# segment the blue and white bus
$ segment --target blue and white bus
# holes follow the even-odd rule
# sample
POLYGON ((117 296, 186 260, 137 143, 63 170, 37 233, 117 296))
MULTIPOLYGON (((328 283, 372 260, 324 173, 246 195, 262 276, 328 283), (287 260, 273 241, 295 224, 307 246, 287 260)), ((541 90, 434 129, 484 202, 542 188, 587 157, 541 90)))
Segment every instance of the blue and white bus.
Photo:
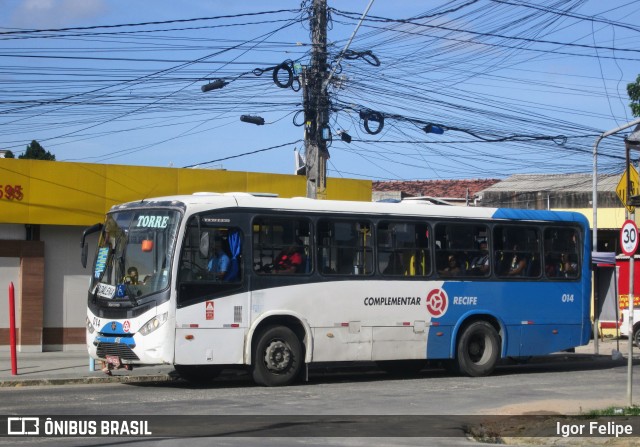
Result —
POLYGON ((587 220, 578 213, 433 205, 413 202, 379 203, 286 199, 241 193, 198 193, 191 195, 154 198, 113 206, 103 223, 86 230, 83 239, 83 261, 86 265, 86 234, 100 232, 88 296, 87 343, 90 355, 114 368, 170 363, 184 378, 213 377, 224 367, 247 366, 256 382, 266 386, 287 385, 304 375, 309 364, 350 361, 374 362, 386 369, 423 367, 428 360, 438 360, 457 372, 474 377, 490 374, 500 359, 548 354, 586 344, 590 337, 590 240, 587 220), (212 259, 220 249, 226 258, 224 272, 212 272, 212 259))

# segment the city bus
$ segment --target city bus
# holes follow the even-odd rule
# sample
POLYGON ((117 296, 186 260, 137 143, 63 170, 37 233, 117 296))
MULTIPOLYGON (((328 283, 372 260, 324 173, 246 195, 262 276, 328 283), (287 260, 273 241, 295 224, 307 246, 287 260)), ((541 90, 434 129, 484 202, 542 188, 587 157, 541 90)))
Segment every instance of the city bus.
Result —
POLYGON ((308 377, 309 365, 326 366, 336 362, 364 362, 388 371, 418 370, 433 360, 452 371, 469 376, 490 375, 501 359, 543 355, 587 344, 590 338, 591 244, 587 220, 579 213, 426 204, 414 201, 392 203, 313 200, 244 193, 197 193, 189 195, 154 198, 112 206, 104 222, 85 230, 82 240, 82 264, 87 265, 87 234, 100 232, 88 295, 86 333, 89 355, 105 364, 107 369, 162 364, 172 365, 186 379, 207 379, 230 367, 246 367, 256 383, 267 386, 287 385, 308 377), (225 258, 224 266, 217 270, 219 257, 225 258))

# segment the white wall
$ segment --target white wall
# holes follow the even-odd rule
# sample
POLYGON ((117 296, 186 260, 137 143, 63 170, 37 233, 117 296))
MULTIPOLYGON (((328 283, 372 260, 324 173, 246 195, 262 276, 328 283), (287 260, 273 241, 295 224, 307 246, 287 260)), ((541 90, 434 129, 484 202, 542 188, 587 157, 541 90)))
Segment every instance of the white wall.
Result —
POLYGON ((25 240, 26 236, 26 229, 24 224, 0 224, 0 240, 25 240))
POLYGON ((19 281, 20 265, 20 258, 12 258, 0 257, 0 328, 9 328, 9 302, 8 298, 9 294, 9 285, 12 281, 14 285, 16 313, 16 323, 20 307, 20 285, 19 281))
MULTIPOLYGON (((45 286, 44 309, 44 327, 85 327, 87 296, 90 276, 90 268, 83 269, 80 259, 81 250, 80 245, 81 237, 85 227, 42 225, 40 232, 40 239, 45 243, 45 286)), ((88 265, 90 265, 95 255, 95 246, 97 242, 97 233, 87 238, 89 248, 88 265)))

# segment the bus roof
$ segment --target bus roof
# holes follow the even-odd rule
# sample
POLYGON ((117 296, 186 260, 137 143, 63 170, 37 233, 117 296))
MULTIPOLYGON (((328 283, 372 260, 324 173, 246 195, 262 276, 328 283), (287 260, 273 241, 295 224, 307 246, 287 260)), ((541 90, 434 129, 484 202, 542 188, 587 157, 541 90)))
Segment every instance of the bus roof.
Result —
POLYGON ((186 207, 190 209, 189 214, 213 209, 232 208, 246 208, 288 211, 302 211, 312 213, 342 213, 351 215, 358 214, 368 215, 411 216, 455 217, 475 219, 490 219, 577 222, 588 228, 588 221, 582 214, 573 212, 502 208, 451 206, 414 201, 403 201, 395 203, 324 200, 316 200, 302 197, 288 198, 279 198, 272 194, 236 192, 221 193, 209 192, 200 192, 190 195, 181 195, 151 198, 113 206, 110 212, 131 208, 162 206, 169 206, 186 207))

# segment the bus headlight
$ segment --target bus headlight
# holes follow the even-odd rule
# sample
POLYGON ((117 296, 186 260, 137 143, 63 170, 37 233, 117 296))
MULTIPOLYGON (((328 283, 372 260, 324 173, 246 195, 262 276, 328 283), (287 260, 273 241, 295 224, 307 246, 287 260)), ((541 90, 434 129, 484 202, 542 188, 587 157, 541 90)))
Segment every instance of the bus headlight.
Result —
POLYGON ((145 336, 149 334, 159 328, 163 324, 167 321, 168 317, 168 312, 163 313, 165 314, 158 315, 154 317, 147 322, 140 328, 139 333, 145 336))
POLYGON ((87 316, 86 318, 86 327, 89 333, 92 334, 94 333, 95 329, 90 320, 87 316))

